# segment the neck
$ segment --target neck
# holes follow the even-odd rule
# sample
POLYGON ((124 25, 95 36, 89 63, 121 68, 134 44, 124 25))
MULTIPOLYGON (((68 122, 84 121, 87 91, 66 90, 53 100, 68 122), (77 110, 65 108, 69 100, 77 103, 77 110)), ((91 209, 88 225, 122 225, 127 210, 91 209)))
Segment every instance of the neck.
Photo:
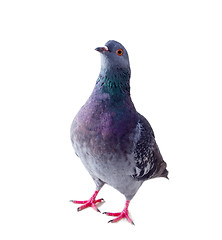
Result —
POLYGON ((107 93, 111 96, 109 97, 113 97, 116 99, 121 99, 125 97, 123 96, 130 96, 130 87, 129 83, 130 77, 130 69, 122 69, 118 68, 114 70, 109 69, 105 69, 107 70, 102 69, 98 78, 96 85, 97 87, 101 88, 102 92, 107 93))

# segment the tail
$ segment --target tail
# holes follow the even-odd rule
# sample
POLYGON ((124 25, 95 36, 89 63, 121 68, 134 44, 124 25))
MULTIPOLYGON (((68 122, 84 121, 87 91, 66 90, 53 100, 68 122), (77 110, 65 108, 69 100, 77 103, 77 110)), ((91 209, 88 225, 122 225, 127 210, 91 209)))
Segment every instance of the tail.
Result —
POLYGON ((156 160, 156 168, 154 173, 151 177, 151 178, 160 177, 164 177, 168 179, 170 178, 168 178, 168 174, 167 165, 165 161, 164 161, 157 144, 156 143, 154 153, 156 160))
POLYGON ((168 179, 169 181, 168 174, 169 173, 167 169, 165 169, 163 173, 162 173, 160 177, 164 177, 168 179))
POLYGON ((162 162, 158 164, 158 165, 155 172, 151 177, 152 178, 160 177, 164 177, 168 179, 169 179, 168 176, 168 170, 166 169, 167 165, 162 159, 162 162))

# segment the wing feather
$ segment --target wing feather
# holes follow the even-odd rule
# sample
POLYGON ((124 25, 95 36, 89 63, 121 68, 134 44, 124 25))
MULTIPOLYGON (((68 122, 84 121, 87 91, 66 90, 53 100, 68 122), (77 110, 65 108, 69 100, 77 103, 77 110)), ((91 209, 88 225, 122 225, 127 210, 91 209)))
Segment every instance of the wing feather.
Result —
POLYGON ((137 134, 136 139, 135 137, 136 141, 134 152, 134 158, 135 162, 134 173, 132 177, 138 180, 145 180, 156 177, 167 177, 168 172, 167 172, 166 168, 166 164, 163 160, 162 156, 156 143, 154 133, 149 123, 143 116, 139 114, 139 118, 136 129, 137 134))

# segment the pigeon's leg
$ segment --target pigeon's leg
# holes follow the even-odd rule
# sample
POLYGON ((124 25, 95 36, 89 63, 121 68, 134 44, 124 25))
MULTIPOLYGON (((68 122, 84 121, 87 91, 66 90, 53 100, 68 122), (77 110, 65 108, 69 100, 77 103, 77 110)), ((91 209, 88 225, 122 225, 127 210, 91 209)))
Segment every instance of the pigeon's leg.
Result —
POLYGON ((101 211, 97 208, 96 203, 102 202, 105 200, 103 199, 99 199, 97 200, 95 199, 98 194, 99 190, 96 190, 93 195, 89 200, 84 201, 80 201, 70 200, 72 202, 76 204, 84 204, 76 209, 78 210, 76 211, 80 211, 88 207, 91 207, 97 211, 99 212, 101 211))
POLYGON ((114 223, 119 221, 124 218, 126 218, 130 223, 134 225, 134 223, 130 217, 129 218, 128 211, 128 207, 130 202, 131 201, 127 200, 124 208, 122 212, 114 213, 106 212, 102 213, 105 214, 109 216, 115 216, 118 218, 113 218, 115 219, 108 221, 114 223))

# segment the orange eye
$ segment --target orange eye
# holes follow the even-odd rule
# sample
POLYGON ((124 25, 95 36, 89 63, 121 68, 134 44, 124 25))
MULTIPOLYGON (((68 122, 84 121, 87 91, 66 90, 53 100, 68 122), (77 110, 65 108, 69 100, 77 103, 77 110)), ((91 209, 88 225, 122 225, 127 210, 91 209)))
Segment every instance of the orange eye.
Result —
POLYGON ((118 49, 116 52, 117 55, 121 56, 123 54, 123 50, 122 49, 118 49))

